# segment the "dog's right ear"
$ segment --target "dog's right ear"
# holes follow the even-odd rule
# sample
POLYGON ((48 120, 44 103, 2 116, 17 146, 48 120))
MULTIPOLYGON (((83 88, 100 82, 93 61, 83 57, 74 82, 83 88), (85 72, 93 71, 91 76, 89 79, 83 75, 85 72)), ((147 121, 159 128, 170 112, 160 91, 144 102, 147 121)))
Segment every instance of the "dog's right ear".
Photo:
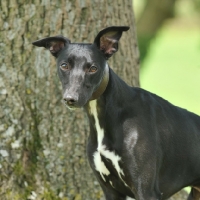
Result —
POLYGON ((106 59, 110 58, 116 51, 117 53, 118 48, 118 44, 123 32, 129 30, 129 27, 127 26, 110 26, 100 31, 96 37, 94 41, 94 42, 103 54, 105 55, 106 59))
POLYGON ((56 57, 60 51, 61 50, 68 44, 70 43, 70 40, 69 39, 62 36, 63 35, 59 35, 57 36, 44 38, 40 40, 38 40, 32 43, 34 45, 40 47, 44 47, 50 51, 52 55, 56 57))

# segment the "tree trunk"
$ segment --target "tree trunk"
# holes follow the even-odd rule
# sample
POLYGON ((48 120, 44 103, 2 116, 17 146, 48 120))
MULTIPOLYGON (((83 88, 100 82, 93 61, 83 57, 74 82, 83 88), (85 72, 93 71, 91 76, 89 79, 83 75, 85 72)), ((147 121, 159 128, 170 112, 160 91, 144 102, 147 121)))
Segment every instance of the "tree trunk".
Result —
POLYGON ((71 112, 65 108, 62 102, 61 85, 56 74, 55 62, 48 51, 41 48, 34 48, 31 44, 31 42, 43 37, 61 34, 71 39, 72 42, 92 42, 99 30, 111 25, 128 25, 132 28, 124 34, 120 42, 119 52, 109 62, 116 72, 131 85, 138 86, 139 84, 138 78, 139 60, 136 38, 134 20, 131 0, 104 0, 98 1, 80 0, 32 0, 31 3, 24 3, 20 0, 0 1, 0 67, 0 179, 0 200, 24 200, 28 199, 45 200, 82 200, 100 199, 103 196, 101 190, 88 164, 85 151, 88 132, 88 122, 82 109, 71 112))

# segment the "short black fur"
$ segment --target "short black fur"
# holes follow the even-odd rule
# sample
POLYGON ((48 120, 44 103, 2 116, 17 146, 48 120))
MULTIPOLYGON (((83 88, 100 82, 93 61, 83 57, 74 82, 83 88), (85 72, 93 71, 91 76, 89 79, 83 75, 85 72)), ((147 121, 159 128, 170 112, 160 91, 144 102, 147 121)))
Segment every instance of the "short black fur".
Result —
POLYGON ((42 46, 50 50, 52 54, 56 58, 58 74, 63 87, 63 98, 67 106, 71 109, 84 107, 88 115, 90 126, 90 135, 88 140, 87 151, 88 159, 91 167, 104 192, 106 200, 125 200, 127 196, 140 200, 163 200, 168 198, 186 186, 193 187, 187 200, 200 200, 200 117, 197 115, 186 110, 173 105, 162 98, 143 89, 129 86, 110 69, 108 70, 107 59, 113 55, 118 49, 118 43, 123 31, 127 31, 130 27, 119 27, 113 26, 100 31, 96 37, 93 44, 88 44, 72 43, 66 38, 62 36, 51 37, 36 41, 33 44, 40 47, 42 46), (99 92, 97 98, 91 101, 91 97, 101 86, 103 93, 99 92), (94 66, 95 71, 89 69, 94 66), (61 67, 64 62, 65 69, 61 67), (108 75, 109 79, 105 77, 108 75))

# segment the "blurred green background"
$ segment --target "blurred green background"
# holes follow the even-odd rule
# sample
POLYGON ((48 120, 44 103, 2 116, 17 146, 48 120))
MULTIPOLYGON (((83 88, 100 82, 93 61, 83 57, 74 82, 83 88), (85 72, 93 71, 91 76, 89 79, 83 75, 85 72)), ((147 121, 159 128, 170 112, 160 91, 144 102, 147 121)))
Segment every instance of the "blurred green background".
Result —
MULTIPOLYGON (((158 95, 166 99, 172 103, 200 115, 200 5, 200 0, 170 0, 172 1, 170 14, 167 15, 156 30, 147 46, 147 53, 141 56, 141 60, 140 81, 141 87, 158 95)), ((142 43, 140 37, 142 30, 145 35, 145 29, 140 27, 141 17, 144 13, 145 7, 151 7, 147 5, 149 0, 134 0, 134 7, 138 30, 138 39, 140 44, 142 43)), ((146 22, 149 19, 148 29, 146 29, 146 33, 148 34, 148 30, 155 26, 154 23, 157 19, 152 20, 151 16, 146 17, 146 22)), ((158 6, 154 11, 159 12, 165 12, 158 6)), ((150 0, 155 1, 155 5, 161 4, 165 1, 150 0)), ((146 12, 150 12, 147 8, 146 12)), ((166 8, 168 6, 162 5, 166 8)), ((141 48, 140 51, 144 51, 141 48)))

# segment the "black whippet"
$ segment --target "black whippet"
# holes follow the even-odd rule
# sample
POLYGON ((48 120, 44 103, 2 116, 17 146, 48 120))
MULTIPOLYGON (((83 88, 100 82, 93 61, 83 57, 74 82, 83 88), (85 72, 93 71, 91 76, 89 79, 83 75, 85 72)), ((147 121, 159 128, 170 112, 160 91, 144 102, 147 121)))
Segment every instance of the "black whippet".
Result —
POLYGON ((113 26, 100 31, 96 37, 93 44, 77 43, 71 43, 70 40, 62 36, 49 37, 33 42, 33 45, 47 48, 56 59, 58 73, 63 89, 63 98, 67 106, 72 109, 80 107, 84 107, 88 115, 90 126, 90 134, 87 148, 87 152, 90 165, 103 190, 106 200, 125 200, 127 196, 140 200, 157 200, 166 199, 184 187, 188 186, 192 187, 188 200, 200 200, 200 117, 192 113, 171 104, 165 100, 151 93, 139 88, 134 88, 129 86, 114 73, 108 66, 107 61, 118 49, 118 43, 123 31, 127 31, 130 28, 125 26, 119 27, 113 26))

